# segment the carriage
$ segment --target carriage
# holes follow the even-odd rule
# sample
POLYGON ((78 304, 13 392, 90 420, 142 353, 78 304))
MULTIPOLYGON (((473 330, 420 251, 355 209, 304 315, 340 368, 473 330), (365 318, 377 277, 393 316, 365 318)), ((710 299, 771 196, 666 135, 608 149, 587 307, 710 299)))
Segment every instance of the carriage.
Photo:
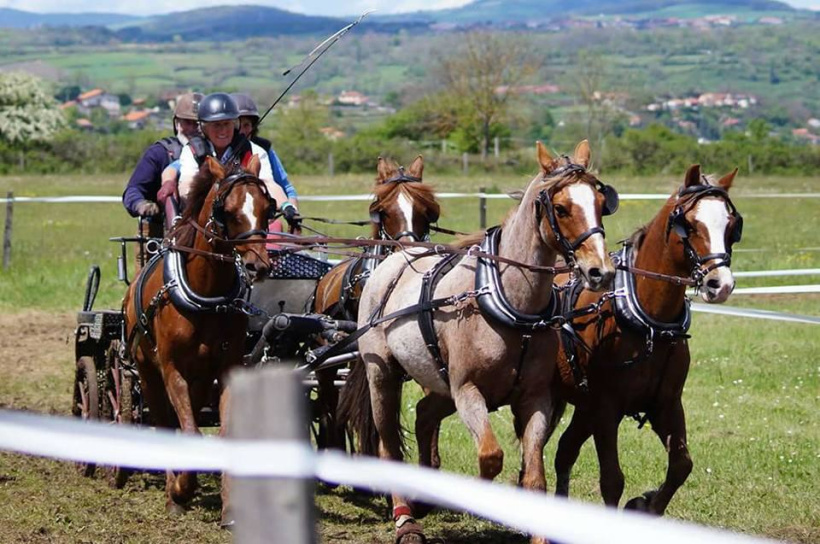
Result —
MULTIPOLYGON (((318 281, 332 268, 332 264, 308 254, 268 249, 272 265, 265 281, 254 284, 247 306, 252 312, 249 321, 243 365, 284 364, 304 373, 305 390, 310 402, 312 433, 318 448, 346 446, 332 441, 329 429, 331 423, 327 405, 319 396, 317 372, 329 375, 332 386, 341 387, 347 372, 346 363, 356 356, 355 351, 323 362, 316 370, 309 364, 317 359, 317 354, 356 328, 355 322, 335 320, 325 315, 311 313, 312 301, 318 281)), ((94 304, 100 284, 101 272, 99 266, 93 265, 89 271, 81 310, 77 314, 77 324, 74 341, 76 362, 72 410, 73 416, 122 424, 151 424, 151 416, 143 395, 137 369, 124 349, 124 315, 121 309, 95 309, 94 304)), ((141 236, 117 237, 110 240, 120 245, 120 254, 117 259, 119 280, 128 285, 128 245, 137 244, 137 260, 142 266, 160 249, 160 240, 141 236)), ((219 425, 218 390, 215 383, 211 400, 197 414, 197 425, 207 427, 219 425)), ((126 470, 114 468, 111 483, 122 488, 127 478, 126 470)), ((80 471, 91 477, 97 469, 93 464, 83 464, 80 471)))

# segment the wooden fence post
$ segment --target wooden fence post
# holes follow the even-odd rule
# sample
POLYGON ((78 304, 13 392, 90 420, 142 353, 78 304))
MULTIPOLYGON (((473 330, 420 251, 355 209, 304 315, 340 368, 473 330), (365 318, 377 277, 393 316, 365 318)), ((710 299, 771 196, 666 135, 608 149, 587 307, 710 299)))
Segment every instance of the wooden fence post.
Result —
POLYGON ((328 155, 328 163, 329 175, 330 177, 334 177, 335 172, 334 157, 332 152, 331 151, 328 155))
POLYGON ((498 136, 497 136, 495 137, 494 138, 494 155, 497 160, 500 156, 500 140, 498 136))
POLYGON ((462 156, 462 160, 463 174, 467 175, 469 170, 469 156, 467 152, 464 152, 462 156))
POLYGON ((486 229, 487 223, 486 217, 487 207, 487 202, 485 194, 486 188, 484 187, 480 187, 479 190, 480 195, 479 200, 479 223, 482 230, 486 229))
POLYGON ((13 192, 9 191, 7 194, 7 200, 3 247, 3 268, 8 269, 10 265, 11 253, 12 247, 11 243, 12 239, 13 213, 13 192))
MULTIPOLYGON (((271 439, 293 444, 299 443, 309 447, 307 398, 299 374, 291 370, 279 368, 265 368, 260 370, 238 369, 232 372, 229 382, 230 406, 228 437, 235 439, 250 440, 271 439)), ((260 544, 272 542, 299 544, 315 544, 317 540, 315 529, 314 494, 314 479, 231 477, 231 509, 235 522, 233 532, 236 542, 242 544, 260 544)))

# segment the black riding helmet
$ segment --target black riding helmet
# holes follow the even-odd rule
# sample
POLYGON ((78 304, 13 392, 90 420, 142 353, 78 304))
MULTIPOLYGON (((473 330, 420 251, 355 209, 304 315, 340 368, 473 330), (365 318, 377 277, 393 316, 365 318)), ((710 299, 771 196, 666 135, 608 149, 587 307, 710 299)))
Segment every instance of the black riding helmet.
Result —
POLYGON ((203 98, 199 105, 198 112, 199 122, 213 122, 238 119, 240 115, 238 106, 235 100, 228 93, 213 93, 208 95, 203 98))
POLYGON ((233 93, 231 96, 237 104, 239 111, 239 117, 254 117, 257 121, 260 116, 257 106, 250 95, 241 93, 233 93))

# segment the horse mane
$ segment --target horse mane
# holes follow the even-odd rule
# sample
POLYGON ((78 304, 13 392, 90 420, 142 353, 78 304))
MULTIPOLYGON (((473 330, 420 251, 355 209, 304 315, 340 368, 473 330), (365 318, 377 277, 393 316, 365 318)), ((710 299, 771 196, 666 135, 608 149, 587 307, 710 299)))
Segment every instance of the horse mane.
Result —
POLYGON ((185 247, 193 247, 196 230, 191 223, 191 220, 196 221, 205 203, 207 197, 216 180, 208 167, 202 167, 194 177, 188 197, 185 210, 183 212, 181 218, 174 227, 168 234, 168 238, 175 237, 177 245, 185 247))
MULTIPOLYGON (((536 191, 556 189, 574 180, 577 176, 565 174, 555 178, 545 178, 539 174, 539 179, 534 179, 530 184, 538 184, 532 190, 536 191)), ((481 243, 485 235, 485 231, 481 230, 467 235, 461 236, 453 243, 454 247, 465 249, 481 243)), ((523 195, 521 199, 516 199, 517 203, 507 214, 501 224, 502 230, 509 223, 517 212, 523 202, 523 195)), ((525 196, 529 186, 524 191, 525 196)))

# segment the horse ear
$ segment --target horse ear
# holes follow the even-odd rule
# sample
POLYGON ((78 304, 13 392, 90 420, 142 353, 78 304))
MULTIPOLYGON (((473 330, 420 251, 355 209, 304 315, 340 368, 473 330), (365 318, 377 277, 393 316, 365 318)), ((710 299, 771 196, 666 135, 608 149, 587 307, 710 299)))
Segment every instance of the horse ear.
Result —
POLYGON ((377 175, 377 181, 380 183, 392 177, 397 169, 394 162, 391 160, 380 157, 378 158, 377 175))
POLYGON ((251 174, 255 177, 258 177, 261 169, 261 162, 259 156, 255 154, 253 154, 246 167, 246 171, 251 174))
POLYGON ((221 180, 225 178, 225 171, 222 165, 215 159, 211 156, 207 156, 205 160, 206 167, 212 175, 216 180, 221 180))
POLYGON ((524 194, 525 194, 523 190, 515 190, 507 193, 508 196, 512 199, 518 201, 522 201, 523 199, 524 194))
POLYGON ((731 188, 736 175, 738 172, 738 168, 735 168, 733 171, 725 175, 717 182, 720 187, 727 191, 731 188))
POLYGON ((692 186, 701 184, 701 168, 699 164, 692 164, 687 170, 685 175, 684 186, 687 188, 692 186))
POLYGON ((422 178, 423 173, 424 163, 422 155, 418 155, 414 161, 410 164, 409 171, 410 175, 414 177, 422 178))
POLYGON ((584 139, 577 145, 574 151, 574 162, 579 165, 583 166, 585 168, 589 167, 590 159, 590 148, 588 140, 584 139))
POLYGON ((537 158, 542 171, 546 174, 554 170, 555 159, 551 155, 541 141, 536 141, 537 154, 537 158))

